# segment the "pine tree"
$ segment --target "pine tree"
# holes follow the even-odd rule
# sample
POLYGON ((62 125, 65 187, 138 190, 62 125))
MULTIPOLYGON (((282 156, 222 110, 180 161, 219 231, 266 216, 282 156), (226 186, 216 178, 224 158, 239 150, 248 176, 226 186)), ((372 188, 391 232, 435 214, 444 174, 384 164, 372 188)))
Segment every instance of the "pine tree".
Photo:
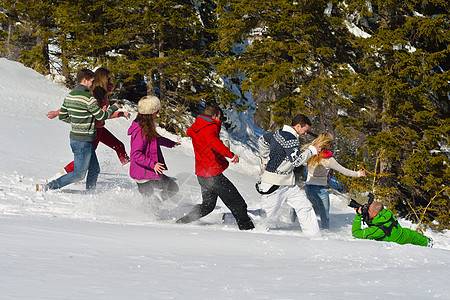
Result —
POLYGON ((163 108, 160 113, 160 123, 171 131, 182 133, 186 130, 186 111, 195 111, 200 101, 216 100, 220 102, 224 93, 216 84, 214 76, 214 62, 208 46, 215 39, 215 35, 211 32, 211 27, 215 25, 213 15, 214 7, 212 1, 198 1, 194 3, 190 1, 123 1, 120 8, 110 14, 123 25, 114 30, 112 35, 125 35, 130 42, 120 49, 121 56, 115 57, 113 65, 127 82, 146 82, 146 94, 157 94, 163 103, 163 108), (125 27, 127 32, 122 32, 125 27))
POLYGON ((316 115, 315 123, 337 136, 336 146, 346 165, 352 165, 357 169, 359 164, 372 171, 373 187, 390 207, 413 219, 418 220, 416 211, 425 211, 424 216, 441 221, 440 226, 448 229, 448 149, 448 93, 448 13, 448 4, 438 1, 417 4, 413 1, 369 2, 365 1, 333 2, 248 1, 219 1, 219 41, 216 47, 225 53, 230 52, 237 43, 253 40, 242 54, 229 53, 218 69, 224 74, 245 74, 244 87, 256 94, 264 90, 269 99, 265 104, 270 108, 267 130, 287 121, 298 111, 316 115), (358 26, 368 32, 368 38, 355 37, 350 31, 353 26, 358 26), (255 36, 255 29, 259 29, 263 36, 255 36))
POLYGON ((409 218, 418 221, 422 211, 430 226, 433 219, 439 220, 439 228, 449 228, 449 203, 448 186, 449 182, 448 153, 444 152, 448 144, 449 130, 449 81, 448 64, 449 52, 446 42, 449 36, 448 15, 438 13, 448 11, 450 5, 435 1, 419 5, 412 1, 390 2, 378 2, 369 7, 369 3, 361 1, 350 1, 349 12, 355 14, 354 8, 359 14, 359 25, 371 33, 371 38, 356 39, 353 46, 359 50, 358 62, 360 71, 355 73, 352 84, 348 84, 347 93, 352 96, 352 102, 348 107, 352 118, 340 119, 340 122, 363 120, 364 124, 358 128, 366 137, 368 151, 372 153, 383 152, 383 159, 378 172, 388 174, 380 182, 380 188, 389 188, 391 192, 385 200, 391 207, 409 218))
POLYGON ((4 45, 6 51, 11 56, 13 49, 17 49, 19 53, 19 59, 23 64, 32 68, 46 75, 50 73, 49 43, 52 36, 52 31, 54 28, 54 24, 52 16, 52 8, 58 1, 46 0, 37 1, 7 0, 0 3, 3 12, 2 25, 4 31, 7 26, 8 34, 8 41, 4 45))

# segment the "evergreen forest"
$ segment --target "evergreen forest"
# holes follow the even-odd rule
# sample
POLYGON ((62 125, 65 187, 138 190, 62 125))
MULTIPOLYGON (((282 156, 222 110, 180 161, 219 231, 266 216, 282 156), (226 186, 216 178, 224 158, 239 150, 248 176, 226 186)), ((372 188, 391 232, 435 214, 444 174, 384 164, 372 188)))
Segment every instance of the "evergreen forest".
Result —
MULTIPOLYGON (((0 56, 23 64, 43 74, 62 79, 68 87, 74 87, 75 73, 82 68, 106 67, 113 73, 114 98, 136 101, 145 94, 157 95, 163 104, 159 119, 160 126, 182 135, 200 110, 200 104, 213 101, 221 105, 225 111, 253 114, 255 125, 267 131, 274 130, 289 122, 299 111, 311 117, 314 133, 329 132, 334 136, 333 154, 342 165, 355 170, 363 168, 368 176, 357 180, 336 175, 350 193, 373 192, 377 199, 399 216, 417 222, 419 231, 428 226, 438 231, 450 228, 449 196, 450 68, 450 2, 446 0, 308 0, 96 0, 0 0, 0 56)), ((238 130, 229 117, 224 122, 228 131, 238 130)), ((310 142, 312 137, 307 137, 302 143, 310 142)))

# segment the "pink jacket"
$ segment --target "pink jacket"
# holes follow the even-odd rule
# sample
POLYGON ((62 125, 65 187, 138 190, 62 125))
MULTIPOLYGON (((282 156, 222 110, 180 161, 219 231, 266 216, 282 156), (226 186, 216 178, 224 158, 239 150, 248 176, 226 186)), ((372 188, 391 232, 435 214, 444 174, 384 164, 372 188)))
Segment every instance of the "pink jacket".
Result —
MULTIPOLYGON (((153 138, 150 143, 146 140, 145 136, 141 135, 141 128, 137 122, 133 121, 128 131, 128 135, 131 135, 130 171, 130 177, 137 180, 159 180, 162 178, 162 174, 158 174, 153 170, 157 162, 165 164, 164 158, 161 151, 160 146, 164 146, 170 148, 174 147, 176 143, 167 138, 161 137, 153 138)), ((166 171, 168 167, 165 165, 166 171)))

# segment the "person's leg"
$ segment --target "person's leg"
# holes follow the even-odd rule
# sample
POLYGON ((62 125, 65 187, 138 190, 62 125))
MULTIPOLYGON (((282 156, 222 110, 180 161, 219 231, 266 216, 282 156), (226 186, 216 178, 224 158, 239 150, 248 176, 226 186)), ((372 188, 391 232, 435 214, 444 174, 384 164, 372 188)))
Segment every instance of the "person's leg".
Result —
POLYGON ((316 187, 318 186, 314 185, 306 184, 304 188, 305 189, 305 193, 308 199, 311 203, 316 214, 320 214, 320 210, 318 202, 320 199, 317 194, 317 190, 316 187))
POLYGON ((244 199, 230 180, 222 174, 215 176, 216 183, 213 188, 216 194, 220 197, 224 204, 228 207, 235 218, 237 222, 239 229, 246 230, 253 229, 254 225, 247 213, 247 205, 244 199))
POLYGON ((179 223, 189 223, 199 219, 207 215, 213 211, 216 205, 218 196, 213 190, 215 183, 215 177, 205 177, 197 176, 198 181, 201 187, 202 199, 202 203, 195 205, 189 213, 185 216, 176 221, 179 223))
MULTIPOLYGON (((99 143, 99 136, 101 136, 102 132, 102 128, 97 128, 97 136, 96 140, 93 141, 94 149, 96 149, 99 143)), ((65 172, 68 173, 73 172, 74 170, 74 161, 72 161, 64 167, 65 172)))
POLYGON ((286 199, 285 194, 286 186, 279 186, 279 188, 273 192, 269 194, 261 196, 261 219, 257 226, 266 229, 270 228, 273 221, 277 213, 286 199))
POLYGON ((320 186, 319 192, 318 195, 321 201, 319 202, 323 205, 321 205, 320 215, 321 221, 321 228, 324 229, 329 229, 329 215, 330 203, 328 190, 326 186, 320 186))
POLYGON ((167 200, 173 196, 179 191, 179 187, 177 183, 172 179, 165 175, 163 175, 162 179, 156 181, 154 187, 162 190, 161 195, 161 196, 164 201, 167 200))
POLYGON ((270 194, 266 195, 262 195, 262 200, 261 205, 263 216, 268 220, 273 219, 280 208, 285 199, 283 197, 284 186, 280 186, 277 190, 270 194))
POLYGON ((299 222, 303 232, 308 235, 312 236, 321 234, 318 224, 317 219, 311 204, 307 198, 302 194, 300 188, 296 185, 288 186, 287 197, 286 203, 294 208, 296 212, 299 222))
POLYGON ((311 203, 316 214, 320 216, 321 220, 321 229, 329 229, 329 215, 328 217, 329 205, 328 192, 324 186, 305 184, 305 192, 308 199, 311 203), (326 195, 323 193, 325 188, 326 195), (327 206, 324 205, 327 204, 327 206))
POLYGON ((74 161, 71 162, 64 167, 64 169, 66 172, 67 173, 73 172, 74 168, 74 161))
POLYGON ((92 142, 82 142, 70 139, 70 144, 72 151, 74 154, 74 171, 62 176, 59 178, 48 183, 48 189, 58 189, 72 183, 82 180, 85 176, 89 168, 89 164, 90 164, 93 146, 92 142))
POLYGON ((98 136, 99 140, 99 142, 101 142, 115 151, 118 157, 122 164, 127 164, 130 160, 130 159, 127 154, 126 151, 124 144, 113 135, 110 131, 105 128, 102 128, 102 132, 100 136, 98 136))
POLYGON ((399 239, 394 242, 396 242, 400 244, 410 244, 424 246, 428 246, 430 239, 427 237, 421 234, 420 233, 408 228, 401 228, 402 232, 399 239))
POLYGON ((138 189, 139 192, 145 197, 150 197, 153 195, 154 191, 154 181, 152 180, 150 180, 144 183, 137 183, 138 189))
POLYGON ((91 153, 90 162, 89 164, 87 176, 86 181, 86 189, 89 190, 95 189, 96 187, 98 176, 100 172, 100 168, 96 154, 96 150, 92 142, 91 153))

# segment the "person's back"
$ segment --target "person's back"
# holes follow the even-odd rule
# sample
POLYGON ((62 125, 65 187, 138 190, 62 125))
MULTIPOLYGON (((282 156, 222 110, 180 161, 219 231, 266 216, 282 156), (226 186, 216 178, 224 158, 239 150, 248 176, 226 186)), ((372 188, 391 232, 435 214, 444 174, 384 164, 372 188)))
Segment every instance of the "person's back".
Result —
POLYGON ((189 213, 177 220, 177 223, 189 223, 199 219, 207 215, 213 211, 216 205, 218 196, 227 207, 228 207, 235 218, 238 226, 240 230, 250 230, 254 228, 254 224, 247 214, 247 204, 231 181, 227 177, 222 174, 229 164, 225 157, 230 158, 233 163, 239 163, 239 157, 230 151, 219 139, 219 133, 221 124, 220 119, 222 113, 219 107, 215 105, 206 105, 203 114, 198 116, 192 126, 188 128, 187 133, 192 139, 195 155, 195 173, 201 188, 202 196, 202 203, 194 206, 189 213))
POLYGON ((212 177, 220 174, 229 167, 229 163, 225 157, 233 158, 234 154, 219 140, 219 134, 221 126, 221 122, 205 115, 199 115, 191 127, 189 127, 186 133, 192 140, 195 157, 195 174, 204 177, 212 177))
POLYGON ((63 121, 71 124, 72 129, 69 136, 75 140, 87 142, 94 141, 96 137, 95 120, 107 120, 117 108, 116 106, 112 106, 107 110, 104 111, 100 109, 96 99, 89 93, 88 87, 78 84, 76 88, 68 94, 64 101, 59 114, 59 119, 63 121))
POLYGON ((299 150, 300 144, 299 145, 298 135, 292 127, 285 125, 283 128, 264 135, 259 139, 260 156, 263 157, 265 149, 269 148, 268 158, 263 175, 262 176, 260 181, 278 185, 291 185, 295 183, 295 180, 293 171, 294 167, 300 166, 304 160, 304 156, 301 155, 299 150))

